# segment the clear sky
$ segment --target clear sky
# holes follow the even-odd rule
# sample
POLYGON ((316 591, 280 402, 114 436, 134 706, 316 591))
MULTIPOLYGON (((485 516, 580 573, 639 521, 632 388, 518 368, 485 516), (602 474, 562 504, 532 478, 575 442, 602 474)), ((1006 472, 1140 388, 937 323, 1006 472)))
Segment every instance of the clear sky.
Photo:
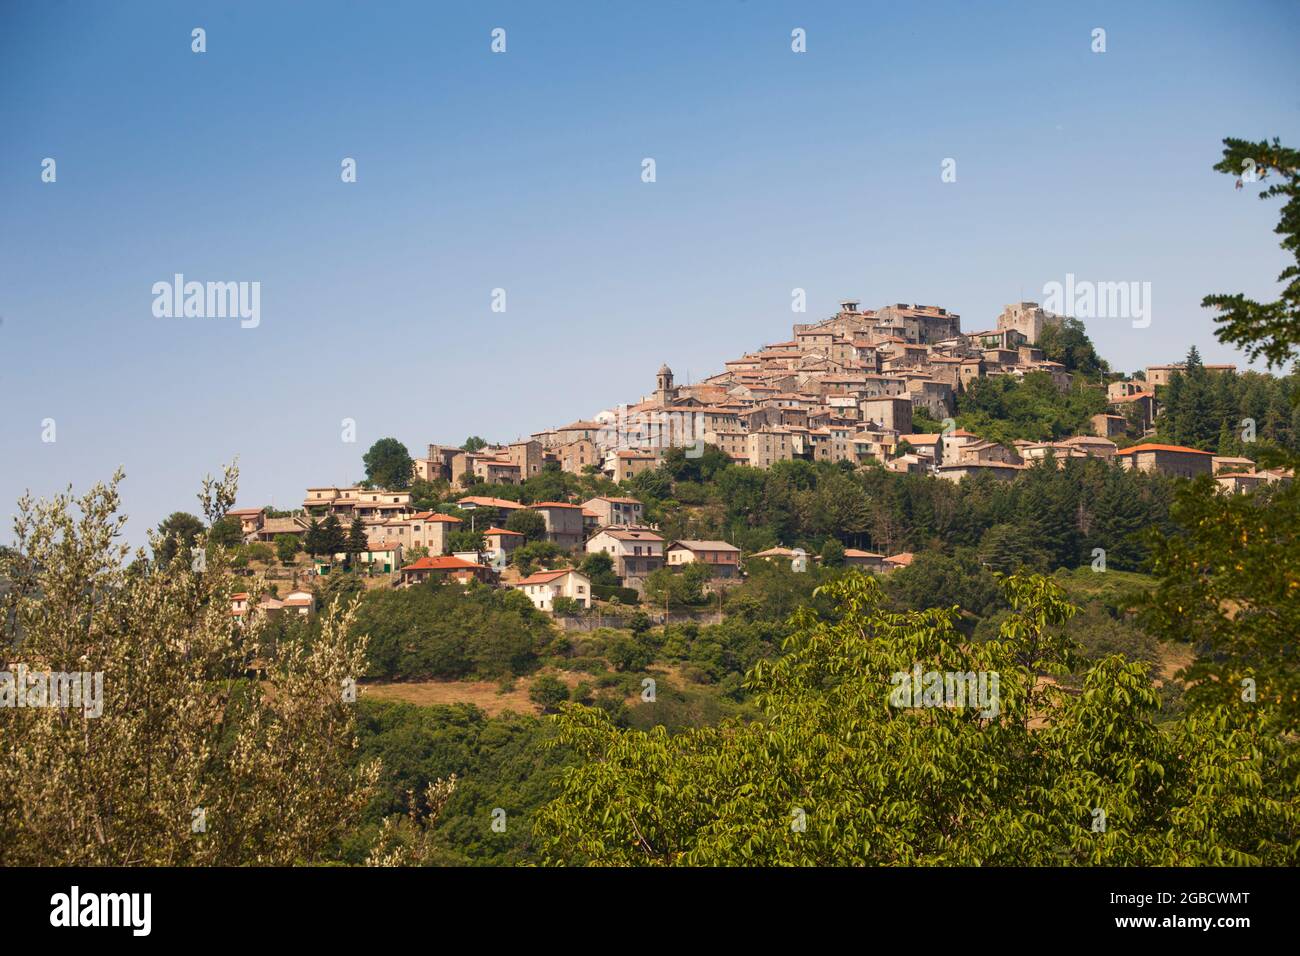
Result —
POLYGON ((1122 370, 1179 358, 1196 342, 1207 361, 1242 361, 1214 339, 1202 295, 1238 291, 1272 299, 1285 259, 1272 232, 1278 209, 1211 170, 1226 135, 1300 142, 1300 2, 881 3, 669 2, 639 3, 72 3, 3 1, 0 28, 0 516, 24 490, 83 489, 124 465, 131 540, 175 509, 196 511, 199 479, 239 455, 242 505, 298 505, 306 486, 359 479, 363 451, 390 434, 418 453, 428 441, 509 440, 642 396, 665 360, 683 381, 720 370, 723 361, 832 313, 839 299, 936 304, 960 313, 966 331, 990 327, 1004 303, 1041 297, 1045 282, 1080 279, 1151 282, 1152 324, 1143 330, 1116 319, 1088 323, 1101 353, 1122 370), (152 285, 178 273, 190 280, 261 282, 260 322, 154 317, 152 285), (791 314, 793 288, 807 289, 808 314, 791 314), (341 441, 341 419, 356 419, 357 443, 341 441), (207 52, 191 52, 192 28, 206 29, 207 52), (792 29, 806 29, 807 53, 791 52, 792 29), (357 182, 340 181, 343 158, 357 160, 357 182), (506 29, 506 53, 492 53, 490 31, 506 29), (57 182, 41 182, 44 158, 56 159, 57 182), (506 312, 491 311, 492 289, 506 289, 506 312), (1091 52, 1095 27, 1106 30, 1106 53, 1091 52), (656 160, 656 183, 641 181, 645 157, 656 160), (946 158, 956 159, 956 182, 940 180, 946 158), (42 420, 54 419, 56 442, 42 442, 42 420))

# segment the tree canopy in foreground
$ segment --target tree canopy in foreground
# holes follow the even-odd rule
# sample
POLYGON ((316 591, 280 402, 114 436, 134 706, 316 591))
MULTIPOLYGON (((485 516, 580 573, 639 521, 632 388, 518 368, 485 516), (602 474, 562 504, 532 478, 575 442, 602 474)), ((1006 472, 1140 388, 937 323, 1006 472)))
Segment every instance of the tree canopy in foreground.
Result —
POLYGON ((559 741, 575 748, 582 762, 564 771, 561 795, 539 812, 535 828, 549 862, 618 865, 1169 865, 1248 864, 1294 865, 1300 852, 1297 749, 1267 730, 1269 702, 1237 700, 1197 710, 1167 731, 1152 721, 1159 704, 1147 665, 1110 655, 1089 667, 1078 690, 1069 691, 1053 679, 1070 671, 1074 655, 1060 628, 1073 613, 1056 584, 1038 575, 1015 575, 1003 581, 1013 610, 994 640, 971 644, 955 627, 957 608, 889 613, 877 581, 855 571, 823 587, 835 609, 824 617, 801 608, 782 658, 757 663, 747 678, 765 718, 680 732, 620 730, 601 711, 567 704, 558 718, 559 741), (929 674, 998 675, 996 706, 895 706, 896 676, 918 669, 929 674))
POLYGON ((207 550, 205 563, 185 561, 127 563, 128 549, 116 541, 126 517, 118 515, 120 474, 76 500, 66 494, 48 502, 19 501, 14 548, 0 557, 0 579, 10 583, 0 606, 0 643, 8 661, 20 661, 31 672, 100 674, 99 714, 84 706, 0 706, 0 865, 286 865, 316 861, 367 805, 379 766, 354 761, 355 717, 344 686, 364 669, 363 643, 354 637, 350 614, 327 608, 313 642, 281 644, 269 660, 254 661, 265 619, 255 612, 240 626, 231 617, 233 591, 259 592, 256 583, 236 583, 226 548, 208 547, 211 530, 234 502, 236 474, 232 467, 220 481, 206 481, 202 498, 208 522, 194 543, 207 550), (262 679, 247 679, 256 666, 262 679))

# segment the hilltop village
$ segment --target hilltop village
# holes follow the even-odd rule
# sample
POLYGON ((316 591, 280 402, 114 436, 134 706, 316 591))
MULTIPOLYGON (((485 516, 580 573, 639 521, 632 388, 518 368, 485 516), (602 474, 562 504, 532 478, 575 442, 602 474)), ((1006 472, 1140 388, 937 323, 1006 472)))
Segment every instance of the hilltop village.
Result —
MULTIPOLYGON (((642 502, 630 494, 595 495, 584 500, 521 501, 454 490, 484 485, 517 486, 550 470, 604 478, 623 489, 638 475, 658 468, 671 448, 690 459, 713 447, 732 463, 765 470, 782 461, 876 463, 889 471, 930 475, 957 483, 976 474, 1009 480, 1042 459, 1101 458, 1134 470, 1186 477, 1210 474, 1228 491, 1247 491, 1263 483, 1290 480, 1287 472, 1257 470, 1249 459, 1148 440, 1161 409, 1157 394, 1181 365, 1152 366, 1137 376, 1086 383, 1105 394, 1104 411, 1091 416, 1087 431, 1057 440, 1000 443, 953 426, 957 397, 980 379, 1043 373, 1060 392, 1069 391, 1076 373, 1047 358, 1040 340, 1067 321, 1028 301, 1006 306, 990 330, 963 332, 959 315, 936 306, 896 304, 868 311, 847 299, 834 316, 815 324, 794 324, 791 338, 725 362, 723 370, 696 383, 679 385, 667 364, 659 369, 652 393, 510 444, 472 448, 431 444, 411 463, 411 481, 443 483, 452 490, 454 512, 417 508, 410 489, 324 486, 308 488, 300 512, 277 516, 256 507, 233 512, 246 542, 317 538, 309 547, 318 575, 351 558, 398 587, 437 577, 515 586, 547 612, 561 599, 591 607, 594 582, 577 568, 581 555, 606 554, 620 587, 640 594, 653 572, 699 566, 715 587, 742 575, 742 550, 723 540, 666 540, 645 521, 642 502), (512 553, 536 538, 572 557, 564 566, 512 574, 512 553), (453 548, 457 532, 472 531, 473 548, 453 548), (319 538, 321 522, 332 522, 333 539, 319 538), (521 511, 539 517, 531 530, 521 511)), ((843 560, 876 573, 909 564, 909 553, 883 554, 848 548, 843 560)), ((801 551, 778 546, 748 558, 807 561, 801 551)), ((1235 372, 1234 366, 1208 366, 1206 373, 1235 372)))

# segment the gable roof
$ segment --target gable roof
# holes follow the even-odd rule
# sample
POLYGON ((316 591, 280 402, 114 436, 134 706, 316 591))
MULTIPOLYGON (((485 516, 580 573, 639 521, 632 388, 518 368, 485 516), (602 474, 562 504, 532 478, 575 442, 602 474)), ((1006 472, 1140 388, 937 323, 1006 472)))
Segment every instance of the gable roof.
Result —
POLYGON ((537 572, 532 575, 517 582, 516 587, 524 585, 544 584, 552 582, 569 574, 581 574, 576 569, 568 568, 569 569, 551 570, 545 570, 537 572))
POLYGON ((401 524, 410 521, 422 520, 428 522, 463 523, 462 519, 452 516, 432 511, 427 511, 414 514, 404 521, 396 521, 391 523, 396 524, 401 524))
POLYGON ((609 526, 600 530, 593 537, 603 534, 607 534, 617 540, 636 541, 664 541, 663 537, 652 531, 637 529, 631 529, 614 526, 609 526))
POLYGON ((483 570, 485 566, 467 561, 453 556, 439 556, 437 557, 424 557, 402 568, 402 572, 421 570, 449 570, 476 569, 483 570))
POLYGON ((760 552, 755 553, 750 557, 757 558, 769 558, 773 557, 792 558, 795 556, 795 550, 781 546, 776 546, 760 552))
POLYGON ((463 502, 469 503, 475 506, 522 509, 526 506, 518 502, 493 497, 475 496, 467 496, 450 503, 458 505, 463 502))
POLYGON ((1116 453, 1121 456, 1148 452, 1163 452, 1184 453, 1202 455, 1213 457, 1213 453, 1183 446, 1148 443, 1126 448, 1116 453))
POLYGON ((718 551, 739 553, 740 549, 724 541, 708 540, 676 540, 668 548, 681 547, 693 551, 718 551))

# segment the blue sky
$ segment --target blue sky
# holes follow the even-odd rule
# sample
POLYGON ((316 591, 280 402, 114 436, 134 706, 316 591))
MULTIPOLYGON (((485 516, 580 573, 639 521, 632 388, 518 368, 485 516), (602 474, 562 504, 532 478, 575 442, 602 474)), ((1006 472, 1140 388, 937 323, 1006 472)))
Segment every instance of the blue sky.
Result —
POLYGON ((684 379, 703 377, 745 350, 788 337, 791 322, 824 318, 840 299, 937 304, 961 313, 966 330, 990 327, 1001 308, 1066 277, 1151 282, 1153 322, 1144 330, 1118 319, 1089 323, 1102 354, 1123 370, 1181 357, 1194 341, 1208 361, 1242 361, 1214 339, 1202 295, 1233 290, 1273 299, 1284 257, 1272 232, 1278 210, 1211 170, 1225 135, 1300 142, 1300 4, 1290 3, 745 3, 4 3, 0 21, 0 515, 22 494, 85 488, 124 465, 131 540, 175 509, 194 510, 200 477, 239 455, 242 505, 300 503, 305 486, 358 479, 365 447, 389 434, 418 449, 475 435, 506 441, 641 396, 664 360, 684 379), (261 282, 261 325, 243 330, 235 320, 154 318, 151 286, 178 273, 192 280, 261 282), (794 287, 808 290, 808 315, 790 313, 794 287), (340 182, 342 158, 357 159, 358 182, 340 182), (793 28, 807 30, 807 54, 790 52, 793 28), (341 442, 341 419, 356 419, 357 444, 341 442), (191 52, 192 28, 207 30, 207 53, 191 52), (507 53, 489 51, 494 27, 506 29, 507 53), (43 158, 57 160, 57 183, 41 182, 43 158), (1106 29, 1106 53, 1090 52, 1093 28, 1106 29), (506 289, 507 312, 490 311, 492 289, 506 289), (641 182, 642 158, 655 158, 657 182, 641 182), (957 160, 957 182, 941 182, 943 159, 957 160), (57 441, 41 442, 44 419, 56 420, 57 441))

